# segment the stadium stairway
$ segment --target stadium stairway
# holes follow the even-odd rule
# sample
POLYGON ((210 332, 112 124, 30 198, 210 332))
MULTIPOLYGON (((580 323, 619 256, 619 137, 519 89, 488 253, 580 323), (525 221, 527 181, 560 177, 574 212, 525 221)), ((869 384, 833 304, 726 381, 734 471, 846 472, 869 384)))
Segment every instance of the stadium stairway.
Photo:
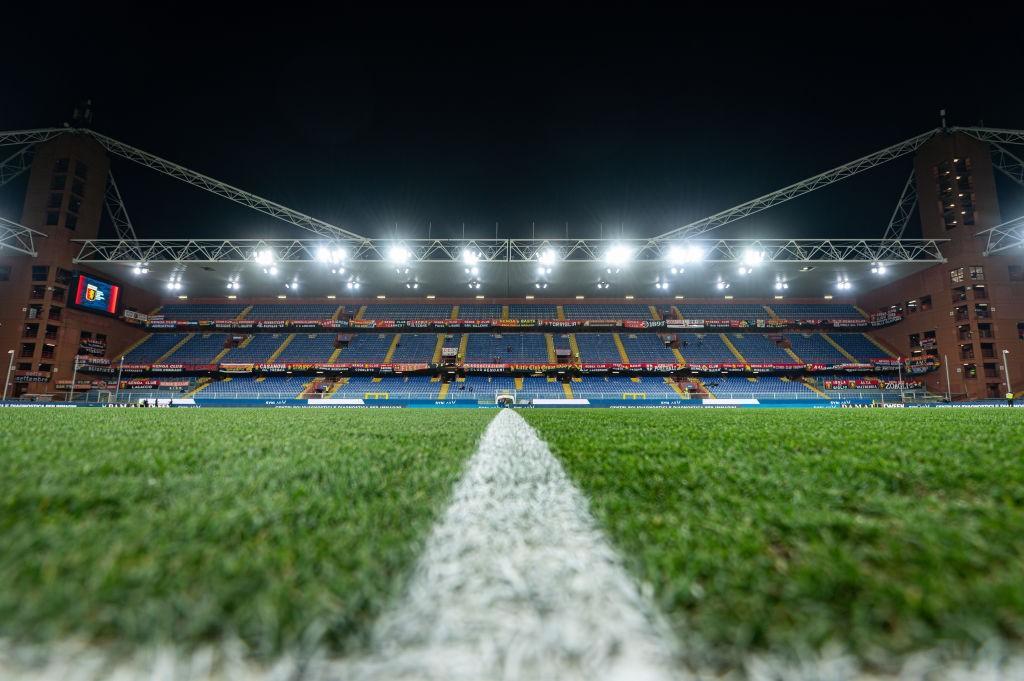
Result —
POLYGON ((459 310, 460 306, 458 305, 453 305, 449 318, 453 320, 458 319, 459 310))
POLYGON ((518 391, 523 390, 523 386, 524 382, 523 377, 519 376, 515 376, 513 380, 514 380, 514 388, 518 391))
POLYGON ((354 318, 355 320, 359 320, 363 319, 363 315, 365 314, 367 306, 365 305, 361 305, 354 318))
MULTIPOLYGON (((575 334, 568 334, 568 338, 571 352, 574 358, 580 358, 580 353, 575 334)), ((561 309, 559 306, 559 310, 561 309)))
POLYGON ((776 314, 774 310, 767 305, 762 305, 762 306, 769 316, 770 319, 779 319, 778 315, 776 314))
POLYGON ((383 363, 387 364, 391 363, 393 357, 398 346, 400 342, 401 334, 399 333, 395 333, 391 343, 383 359, 383 363))
POLYGON ((683 319, 683 317, 679 309, 674 305, 672 306, 671 307, 672 313, 674 314, 676 319, 683 319))
POLYGON ((892 350, 872 335, 865 333, 864 335, 870 342, 881 350, 887 356, 891 358, 898 358, 899 354, 892 350))
POLYGON ((557 356, 554 345, 553 333, 545 333, 545 341, 548 361, 551 365, 557 362, 557 356))
POLYGON ((292 333, 287 336, 281 344, 270 356, 267 360, 267 363, 273 363, 284 351, 291 342, 295 338, 296 334, 292 333))
MULTIPOLYGON (((203 377, 198 380, 196 387, 186 393, 184 397, 192 397, 206 388, 214 382, 212 378, 208 377, 203 377)), ((224 380, 231 380, 228 378, 224 380)))
POLYGON ((566 399, 574 399, 574 395, 569 382, 565 382, 561 384, 562 386, 563 393, 566 399))
POLYGON ((167 358, 171 356, 194 337, 197 334, 191 333, 186 335, 168 351, 155 360, 152 364, 160 364, 166 361, 167 358))
POLYGON ((345 308, 343 304, 338 306, 334 313, 332 315, 330 319, 335 321, 339 319, 345 308))
POLYGON ((130 345, 123 351, 119 353, 118 357, 124 357, 134 350, 139 346, 151 338, 153 334, 150 333, 145 335, 140 339, 130 345))
POLYGON ((661 320, 662 318, 657 309, 655 305, 649 305, 649 310, 653 320, 661 320))
POLYGON ((298 399, 309 399, 318 395, 317 390, 324 381, 326 379, 316 378, 304 384, 302 389, 296 397, 298 399))
POLYGON ((858 360, 848 352, 838 343, 826 333, 819 334, 833 347, 842 355, 852 363, 858 363, 858 360))
POLYGON ((750 365, 724 332, 719 335, 727 347, 737 360, 749 369, 750 365))
POLYGON ((236 321, 244 319, 253 309, 253 305, 250 304, 241 311, 235 318, 236 321))
POLYGON ((436 365, 441 363, 442 352, 447 334, 441 333, 437 334, 437 335, 437 340, 431 360, 431 363, 436 365))
POLYGON ((802 383, 811 390, 820 396, 826 399, 829 399, 829 396, 815 385, 810 380, 806 379, 802 379, 802 383))
POLYGON ((692 377, 690 381, 695 384, 710 398, 715 398, 716 396, 710 390, 703 382, 702 380, 696 377, 692 377))
POLYGON ((437 397, 438 400, 442 400, 446 399, 450 388, 450 383, 442 382, 437 397))
POLYGON ((685 366, 686 364, 685 358, 683 357, 678 348, 670 348, 677 361, 681 365, 685 366))
MULTIPOLYGON (((463 334, 461 336, 458 351, 458 355, 460 363, 465 361, 465 358, 469 340, 469 334, 463 334)), ((454 308, 457 310, 458 305, 454 308)))
POLYGON ((623 344, 620 335, 617 333, 613 333, 613 340, 621 360, 625 364, 630 364, 630 360, 623 344))
POLYGON ((688 394, 684 393, 681 387, 677 381, 673 378, 669 376, 665 376, 664 380, 681 398, 686 399, 688 398, 688 394))
POLYGON ((564 310, 562 305, 556 305, 556 319, 560 320, 564 320, 565 318, 564 310))
POLYGON ((510 305, 502 305, 501 315, 501 319, 509 319, 510 309, 510 305))
POLYGON ((785 353, 790 357, 796 362, 802 364, 804 363, 802 359, 797 356, 793 350, 789 347, 782 347, 785 353))

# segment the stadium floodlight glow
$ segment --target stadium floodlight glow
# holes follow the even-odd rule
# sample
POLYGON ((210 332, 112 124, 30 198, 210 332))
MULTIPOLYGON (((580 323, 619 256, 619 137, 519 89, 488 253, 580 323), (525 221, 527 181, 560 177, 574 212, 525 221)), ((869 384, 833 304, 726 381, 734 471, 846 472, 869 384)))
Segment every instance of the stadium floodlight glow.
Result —
POLYGON ((673 264, 677 265, 695 263, 703 260, 705 254, 703 249, 698 245, 688 244, 684 246, 674 245, 668 250, 668 261, 673 264))
POLYGON ((887 269, 884 264, 876 262, 877 263, 872 263, 871 274, 882 275, 886 273, 887 269))
POLYGON ((852 288, 852 284, 849 280, 844 277, 840 277, 836 285, 838 289, 843 290, 849 290, 852 288))
POLYGON ((409 261, 413 254, 404 246, 399 244, 391 247, 388 253, 388 257, 391 262, 397 265, 404 265, 409 261))
POLYGON ((538 260, 541 266, 548 269, 550 273, 550 268, 557 262, 558 254, 552 249, 548 248, 543 251, 538 253, 538 260))
POLYGON ((724 280, 720 279, 716 283, 716 288, 719 290, 725 290, 730 288, 730 283, 724 280))
POLYGON ((468 267, 464 269, 465 273, 471 275, 475 277, 475 276, 479 275, 479 268, 478 268, 474 266, 472 267, 468 267))
POLYGON ((330 248, 323 246, 317 248, 316 257, 320 262, 331 264, 337 264, 343 261, 347 258, 347 252, 342 248, 330 248))
POLYGON ((144 262, 138 262, 134 267, 132 271, 136 276, 149 273, 148 263, 144 262))
POLYGON ((614 268, 619 268, 627 264, 631 259, 633 255, 633 250, 625 245, 616 243, 612 245, 605 254, 605 259, 608 265, 614 268))
POLYGON ((788 289, 788 283, 784 280, 777 280, 775 283, 775 290, 784 290, 788 289))
POLYGON ((668 290, 669 286, 669 282, 665 280, 658 280, 655 284, 656 289, 661 290, 668 290))
POLYGON ((270 249, 264 249, 264 250, 255 252, 254 257, 256 263, 267 267, 273 264, 274 260, 274 252, 270 249))
POLYGON ((481 282, 477 280, 473 279, 468 284, 468 288, 476 290, 481 288, 481 282))
POLYGON ((480 255, 476 252, 469 249, 464 249, 462 253, 462 257, 465 264, 472 266, 478 263, 480 259, 480 255))
POLYGON ((549 267, 542 266, 537 267, 537 274, 540 276, 545 276, 551 274, 553 268, 549 267))
POLYGON ((749 274, 753 272, 753 268, 742 265, 737 269, 738 275, 744 276, 749 274))
POLYGON ((548 283, 546 282, 536 282, 535 284, 535 288, 538 289, 544 289, 548 288, 548 283))
POLYGON ((742 257, 742 262, 746 265, 748 269, 752 268, 762 262, 765 256, 764 252, 759 250, 749 248, 744 250, 742 257))
POLYGON ((610 283, 604 280, 600 280, 597 284, 597 288, 600 290, 608 289, 610 287, 610 283))

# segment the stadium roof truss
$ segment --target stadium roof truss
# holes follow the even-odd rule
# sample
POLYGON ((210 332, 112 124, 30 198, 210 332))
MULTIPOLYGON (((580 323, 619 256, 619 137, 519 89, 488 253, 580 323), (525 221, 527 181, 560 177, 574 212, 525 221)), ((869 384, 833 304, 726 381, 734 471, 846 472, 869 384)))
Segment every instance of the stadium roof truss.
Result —
POLYGON ((34 257, 38 254, 35 248, 35 238, 47 236, 42 233, 15 222, 0 217, 0 254, 7 250, 11 250, 34 257))
POLYGON ((429 239, 337 241, 290 239, 135 239, 130 249, 121 239, 77 240, 82 244, 75 261, 82 263, 127 262, 258 263, 262 254, 270 253, 274 262, 317 262, 322 249, 346 249, 346 262, 390 262, 393 258, 393 248, 403 249, 407 262, 463 262, 465 251, 473 252, 478 262, 537 262, 541 253, 551 250, 558 261, 603 262, 608 250, 614 246, 627 249, 633 261, 672 261, 671 248, 683 246, 700 248, 702 262, 744 263, 752 251, 757 253, 758 262, 814 263, 818 262, 877 263, 920 262, 943 262, 939 245, 945 240, 853 239, 775 239, 663 240, 560 239, 460 240, 429 239))

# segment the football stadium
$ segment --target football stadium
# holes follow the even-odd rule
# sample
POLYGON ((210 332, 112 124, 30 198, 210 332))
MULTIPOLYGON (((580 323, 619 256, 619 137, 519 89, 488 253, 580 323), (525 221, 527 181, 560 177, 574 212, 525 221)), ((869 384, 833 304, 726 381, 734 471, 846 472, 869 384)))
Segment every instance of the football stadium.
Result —
POLYGON ((395 230, 390 236, 320 218, 205 173, 204 160, 147 151, 94 121, 85 101, 63 126, 0 130, 0 192, 16 194, 20 213, 0 214, 0 342, 5 380, 0 408, 0 679, 308 680, 745 679, 1023 679, 1024 660, 1024 216, 1013 214, 1024 186, 1024 130, 946 122, 898 141, 878 139, 860 155, 666 231, 596 227, 582 235, 511 236, 496 225, 486 237, 395 230), (869 224, 857 238, 737 232, 731 228, 881 170, 899 174, 888 223, 869 224), (217 237, 185 224, 165 238, 151 238, 115 179, 140 173, 275 223, 275 236, 217 237))

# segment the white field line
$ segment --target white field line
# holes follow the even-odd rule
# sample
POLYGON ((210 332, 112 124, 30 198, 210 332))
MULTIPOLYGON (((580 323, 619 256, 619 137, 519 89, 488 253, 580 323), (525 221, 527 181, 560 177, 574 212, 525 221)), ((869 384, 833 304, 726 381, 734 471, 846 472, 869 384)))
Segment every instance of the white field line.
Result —
POLYGON ((490 424, 454 493, 452 502, 428 540, 404 600, 382 618, 374 632, 376 655, 358 674, 364 679, 503 679, 603 679, 649 681, 675 678, 672 669, 678 669, 671 630, 643 595, 593 521, 586 502, 547 447, 525 420, 512 410, 501 410, 490 424))

